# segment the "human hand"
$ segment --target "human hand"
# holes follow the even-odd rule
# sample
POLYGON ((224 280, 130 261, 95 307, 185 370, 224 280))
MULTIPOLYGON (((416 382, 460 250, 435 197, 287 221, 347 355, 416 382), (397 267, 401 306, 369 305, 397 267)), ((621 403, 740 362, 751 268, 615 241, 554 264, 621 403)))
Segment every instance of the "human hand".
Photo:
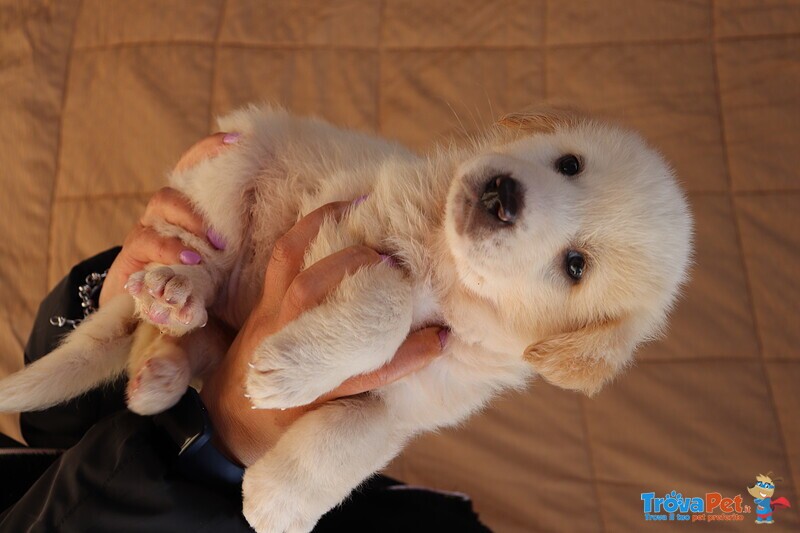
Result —
POLYGON ((328 401, 361 393, 383 386, 422 368, 440 354, 447 339, 448 329, 431 327, 410 334, 389 363, 374 372, 350 378, 334 390, 309 405, 285 410, 254 410, 245 395, 244 383, 252 353, 264 338, 276 332, 304 312, 320 304, 345 276, 363 267, 392 259, 364 246, 353 246, 325 258, 301 272, 306 248, 316 235, 326 216, 340 217, 349 207, 351 202, 336 202, 315 210, 297 223, 276 245, 267 269, 263 293, 260 301, 251 313, 222 362, 205 381, 201 394, 215 429, 215 442, 230 458, 244 465, 250 465, 263 455, 298 418, 328 401))
MULTIPOLYGON (((122 293, 129 276, 134 273, 140 271, 147 265, 154 262, 166 265, 177 264, 197 264, 202 260, 197 251, 183 244, 181 240, 175 237, 165 237, 157 233, 152 226, 156 220, 162 220, 182 228, 202 238, 206 238, 217 249, 224 249, 224 244, 218 236, 193 209, 188 199, 178 191, 169 187, 164 187, 155 193, 148 203, 144 213, 124 240, 122 249, 109 269, 98 299, 100 307, 115 296, 122 293)), ((227 146, 236 142, 239 136, 235 133, 217 133, 201 140, 185 152, 175 167, 175 171, 185 170, 207 158, 216 156, 227 146)))

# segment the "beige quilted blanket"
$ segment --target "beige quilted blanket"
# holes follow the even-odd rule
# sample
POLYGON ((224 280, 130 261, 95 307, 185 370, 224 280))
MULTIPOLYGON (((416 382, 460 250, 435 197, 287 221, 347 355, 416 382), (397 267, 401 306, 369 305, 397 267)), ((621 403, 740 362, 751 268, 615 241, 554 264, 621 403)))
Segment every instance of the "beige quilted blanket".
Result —
MULTIPOLYGON (((789 0, 306 0, 0 0, 0 374, 17 369, 38 302, 76 261, 119 243, 182 150, 214 129, 214 117, 251 101, 271 100, 298 112, 319 114, 339 124, 380 133, 421 148, 438 139, 475 130, 501 113, 552 97, 618 118, 644 132, 673 162, 689 193, 697 221, 697 256, 691 284, 674 317, 668 337, 644 350, 636 367, 592 401, 539 383, 528 392, 506 397, 462 428, 420 438, 391 466, 390 471, 408 482, 470 493, 482 518, 497 531, 636 531, 648 526, 664 531, 677 523, 648 524, 644 519, 641 492, 740 495, 758 474, 771 470, 784 478, 775 494, 788 497, 795 508, 778 513, 772 530, 798 530, 800 467, 800 180, 800 2, 789 0)), ((752 528, 752 514, 744 522, 688 526, 728 531, 752 528)), ((5 418, 2 427, 14 433, 13 420, 5 418)))

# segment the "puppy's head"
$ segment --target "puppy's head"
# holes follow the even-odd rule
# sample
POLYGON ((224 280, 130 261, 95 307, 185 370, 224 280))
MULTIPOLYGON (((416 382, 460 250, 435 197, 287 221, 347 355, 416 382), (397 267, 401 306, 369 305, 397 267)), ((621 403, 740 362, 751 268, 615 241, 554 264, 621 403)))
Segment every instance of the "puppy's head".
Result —
POLYGON ((636 345, 659 334, 686 274, 691 255, 692 221, 685 198, 666 162, 635 133, 570 112, 550 110, 509 115, 500 121, 490 140, 473 157, 461 165, 449 192, 446 211, 446 233, 461 283, 495 316, 484 316, 486 327, 477 327, 482 319, 474 320, 473 340, 496 350, 522 353, 542 377, 560 386, 593 394, 631 360, 636 345))

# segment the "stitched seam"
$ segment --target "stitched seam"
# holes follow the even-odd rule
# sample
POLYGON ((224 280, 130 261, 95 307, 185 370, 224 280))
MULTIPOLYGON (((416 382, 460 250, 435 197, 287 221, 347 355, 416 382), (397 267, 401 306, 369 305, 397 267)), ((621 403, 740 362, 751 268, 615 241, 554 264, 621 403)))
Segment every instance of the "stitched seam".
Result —
MULTIPOLYGON (((710 40, 706 37, 686 37, 682 38, 646 39, 623 41, 592 41, 572 43, 558 43, 519 45, 497 45, 493 44, 421 46, 383 45, 384 50, 417 52, 424 51, 499 51, 536 50, 545 47, 555 49, 632 46, 641 45, 673 45, 706 43, 710 40)), ((124 48, 168 46, 173 45, 237 48, 287 50, 309 50, 320 49, 336 51, 374 51, 374 47, 366 45, 342 45, 299 43, 264 43, 241 41, 218 41, 188 40, 134 41, 78 46, 73 52, 84 52, 101 51, 124 48)), ((775 34, 761 34, 712 37, 714 41, 723 43, 800 38, 800 31, 775 34)))
POLYGON ((382 109, 381 101, 382 97, 383 70, 382 65, 384 55, 383 36, 384 26, 385 0, 381 0, 379 8, 377 52, 376 81, 375 112, 375 124, 376 132, 383 132, 382 109))
POLYGON ((600 531, 608 531, 599 489, 599 485, 595 462, 589 434, 588 419, 583 396, 577 398, 581 420, 582 428, 585 436, 584 440, 590 471, 590 476, 593 493, 597 504, 600 531))
MULTIPOLYGON (((63 195, 56 198, 55 203, 88 200, 121 199, 127 198, 146 197, 152 196, 156 191, 133 191, 119 192, 97 193, 88 193, 77 195, 63 195)), ((716 191, 712 190, 699 190, 686 192, 690 196, 717 196, 724 197, 730 194, 736 197, 754 197, 772 195, 800 194, 800 189, 775 189, 766 191, 735 191, 731 193, 723 190, 716 191)))
POLYGON ((743 190, 733 191, 719 190, 715 191, 711 190, 706 190, 688 191, 688 195, 714 195, 727 196, 742 197, 774 195, 779 195, 796 194, 800 193, 800 188, 796 189, 780 189, 758 190, 743 190))
MULTIPOLYGON (((787 477, 793 471, 784 432, 777 407, 777 403, 768 370, 764 350, 764 345, 759 326, 759 320, 756 310, 750 272, 747 263, 739 216, 733 194, 728 195, 734 224, 734 231, 745 276, 745 291, 752 316, 758 350, 758 356, 757 360, 760 364, 767 393, 774 416, 779 442, 781 446, 786 466, 788 468, 787 477)), ((726 134, 724 114, 722 103, 721 84, 717 58, 717 41, 713 38, 716 34, 716 2, 712 0, 712 39, 713 43, 712 66, 719 113, 720 133, 729 194, 733 190, 732 176, 726 134)), ((798 493, 792 482, 793 493, 796 499, 798 493)))
POLYGON ((218 67, 218 60, 220 45, 220 41, 227 12, 228 0, 223 0, 220 10, 218 25, 215 32, 214 45, 212 56, 212 64, 210 76, 209 98, 208 111, 208 124, 209 132, 212 132, 216 126, 214 119, 214 102, 216 94, 218 67))
POLYGON ((142 197, 148 198, 158 192, 154 190, 150 191, 116 192, 80 195, 60 196, 55 201, 56 203, 81 201, 86 200, 91 200, 124 199, 142 197))
POLYGON ((61 170, 61 164, 63 143, 64 125, 64 119, 67 101, 74 46, 78 29, 78 24, 82 12, 83 4, 83 0, 80 0, 77 7, 71 35, 69 48, 66 56, 58 133, 55 157, 55 164, 49 210, 50 218, 48 226, 48 238, 47 236, 48 250, 46 256, 45 266, 44 293, 46 294, 49 289, 49 283, 50 269, 53 263, 53 239, 55 228, 54 208, 56 203, 56 198, 58 186, 58 180, 61 170))
MULTIPOLYGON (((718 362, 727 364, 740 363, 748 363, 752 364, 758 362, 758 355, 749 355, 745 356, 739 355, 710 355, 680 359, 665 357, 658 357, 643 359, 638 359, 636 364, 665 364, 674 363, 678 364, 693 363, 711 363, 718 362)), ((774 361, 783 361, 800 363, 800 359, 782 358, 784 359, 774 359, 774 361)), ((773 358, 768 360, 772 362, 773 358)))
POLYGON ((550 5, 549 0, 545 0, 543 8, 543 16, 542 61, 542 90, 545 101, 547 99, 549 94, 548 87, 549 52, 548 38, 549 36, 549 27, 550 5))

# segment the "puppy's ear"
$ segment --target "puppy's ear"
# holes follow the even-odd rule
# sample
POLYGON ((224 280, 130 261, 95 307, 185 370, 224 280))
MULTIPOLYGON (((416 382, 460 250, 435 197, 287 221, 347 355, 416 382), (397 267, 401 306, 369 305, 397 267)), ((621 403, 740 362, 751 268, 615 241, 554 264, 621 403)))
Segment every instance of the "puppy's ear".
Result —
POLYGON ((553 133, 560 128, 568 128, 576 126, 586 118, 585 115, 577 110, 565 107, 553 107, 551 108, 532 108, 528 110, 514 113, 507 114, 498 121, 499 125, 518 130, 527 133, 553 133))
POLYGON ((546 381, 563 388, 579 391, 591 396, 599 392, 605 384, 618 374, 631 359, 636 343, 631 337, 631 326, 617 319, 583 327, 574 331, 554 336, 529 347, 524 357, 546 381))

